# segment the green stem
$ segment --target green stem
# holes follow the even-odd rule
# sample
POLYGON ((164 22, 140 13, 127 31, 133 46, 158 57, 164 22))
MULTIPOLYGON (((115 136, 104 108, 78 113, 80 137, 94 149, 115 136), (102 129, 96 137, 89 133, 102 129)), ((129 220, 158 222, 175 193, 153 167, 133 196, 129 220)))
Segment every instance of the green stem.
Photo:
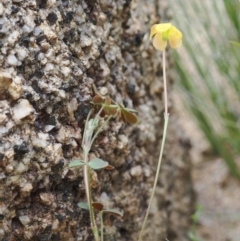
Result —
POLYGON ((157 171, 156 173, 153 187, 150 199, 146 214, 144 220, 140 234, 138 240, 141 241, 142 239, 143 232, 145 228, 147 220, 152 203, 155 191, 157 184, 158 179, 160 171, 161 164, 162 160, 163 153, 166 137, 167 130, 169 117, 169 114, 165 115, 164 116, 164 126, 163 137, 161 145, 160 153, 158 162, 157 171))
MULTIPOLYGON (((104 107, 103 105, 98 112, 93 120, 91 119, 90 118, 92 111, 89 112, 85 125, 85 127, 83 137, 82 146, 84 154, 84 162, 86 163, 88 162, 88 158, 89 152, 95 139, 100 132, 108 122, 112 116, 109 116, 105 122, 98 128, 95 134, 94 133, 95 128, 97 128, 97 123, 98 125, 100 115, 104 107), (90 123, 91 120, 91 125, 90 123)), ((85 188, 87 199, 89 210, 91 225, 91 226, 94 236, 95 241, 99 241, 100 240, 97 226, 95 221, 94 212, 92 205, 92 201, 91 182, 91 170, 89 166, 88 165, 84 165, 83 169, 84 175, 84 180, 85 188)), ((101 217, 101 238, 103 241, 103 225, 102 214, 101 217)))
MULTIPOLYGON (((86 192, 88 204, 90 216, 91 227, 94 235, 95 241, 99 241, 99 236, 98 231, 95 220, 93 207, 92 206, 91 189, 91 178, 90 167, 87 166, 89 165, 84 165, 84 179, 86 192)), ((84 162, 88 163, 88 151, 85 151, 84 154, 84 162)))
POLYGON ((92 226, 92 230, 94 235, 95 241, 100 241, 98 231, 97 226, 93 227, 92 226))
MULTIPOLYGON (((89 152, 93 143, 98 134, 109 120, 111 118, 109 117, 100 128, 99 127, 97 131, 93 136, 94 130, 97 126, 97 125, 101 111, 102 113, 103 107, 101 107, 101 108, 93 120, 92 124, 91 129, 87 129, 90 127, 88 125, 90 117, 92 111, 89 112, 85 126, 83 137, 83 141, 82 146, 84 154, 84 162, 86 163, 88 162, 88 158, 89 152)), ((95 221, 94 212, 92 205, 91 181, 91 170, 89 166, 88 165, 84 165, 83 169, 84 175, 84 180, 85 188, 87 199, 89 210, 91 226, 94 236, 95 241, 99 241, 100 240, 97 226, 95 221)))
POLYGON ((92 229, 94 236, 95 240, 97 241, 101 240, 99 238, 99 234, 97 226, 95 221, 94 212, 92 205, 92 200, 91 196, 92 198, 91 187, 91 170, 89 166, 88 168, 88 176, 89 184, 88 182, 89 188, 90 201, 89 203, 90 207, 89 205, 90 215, 91 219, 92 229))
POLYGON ((100 218, 101 220, 100 219, 101 223, 101 241, 103 241, 103 211, 101 211, 100 214, 100 218))
POLYGON ((164 90, 164 96, 165 112, 165 118, 168 114, 168 102, 167 87, 166 72, 166 64, 165 49, 162 54, 162 60, 163 70, 163 74, 164 90))
POLYGON ((166 138, 168 123, 169 119, 168 106, 167 87, 166 73, 166 69, 165 50, 163 50, 162 57, 163 73, 164 91, 164 104, 165 108, 164 115, 164 125, 163 136, 160 151, 157 168, 157 171, 155 175, 155 178, 151 195, 147 210, 146 214, 145 215, 142 227, 140 233, 138 241, 141 241, 146 224, 149 213, 152 203, 156 188, 159 175, 160 171, 161 164, 162 160, 163 152, 166 138))

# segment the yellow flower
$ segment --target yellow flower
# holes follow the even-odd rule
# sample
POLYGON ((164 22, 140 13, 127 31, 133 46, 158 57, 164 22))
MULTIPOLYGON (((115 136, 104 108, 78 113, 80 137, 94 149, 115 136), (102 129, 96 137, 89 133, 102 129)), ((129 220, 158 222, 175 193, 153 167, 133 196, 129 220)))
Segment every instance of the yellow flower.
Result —
POLYGON ((182 33, 175 27, 170 23, 164 23, 160 24, 156 24, 151 27, 150 38, 151 40, 153 37, 153 46, 157 49, 161 51, 162 51, 166 48, 167 44, 167 42, 168 40, 171 47, 172 48, 177 48, 181 46, 182 44, 182 33))

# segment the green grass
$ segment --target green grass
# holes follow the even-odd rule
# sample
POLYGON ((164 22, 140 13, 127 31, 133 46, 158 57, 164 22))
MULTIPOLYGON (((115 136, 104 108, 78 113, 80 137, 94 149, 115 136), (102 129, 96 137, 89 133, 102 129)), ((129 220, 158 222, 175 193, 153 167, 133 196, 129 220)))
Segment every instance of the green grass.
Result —
POLYGON ((176 73, 175 82, 186 107, 195 118, 197 123, 211 146, 214 153, 222 157, 229 169, 232 175, 240 179, 240 174, 236 164, 236 158, 240 153, 240 76, 240 49, 229 41, 240 42, 240 1, 236 0, 230 0, 194 1, 183 0, 175 1, 171 0, 170 4, 173 14, 173 22, 183 33, 183 48, 178 51, 172 51, 174 57, 176 73))

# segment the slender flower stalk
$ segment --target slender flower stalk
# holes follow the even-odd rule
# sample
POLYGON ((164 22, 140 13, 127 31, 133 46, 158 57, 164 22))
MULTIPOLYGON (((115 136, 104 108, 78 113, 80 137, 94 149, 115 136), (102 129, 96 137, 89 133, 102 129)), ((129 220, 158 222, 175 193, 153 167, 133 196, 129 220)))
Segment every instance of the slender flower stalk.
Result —
POLYGON ((160 171, 161 164, 162 160, 163 152, 166 138, 168 123, 169 117, 168 108, 167 89, 166 73, 165 56, 165 49, 162 54, 163 60, 163 72, 164 90, 165 109, 164 116, 164 125, 163 136, 160 151, 158 162, 157 169, 155 176, 154 182, 150 198, 148 206, 143 223, 142 228, 140 232, 139 239, 137 240, 141 241, 148 217, 149 213, 151 207, 155 192, 159 175, 160 171))
POLYGON ((165 118, 169 115, 168 112, 168 100, 167 87, 166 72, 166 63, 165 50, 163 50, 162 55, 162 60, 163 70, 163 74, 164 90, 164 97, 165 113, 164 111, 165 118))
POLYGON ((153 43, 154 47, 162 52, 163 79, 164 85, 164 124, 163 135, 159 156, 158 163, 153 186, 148 206, 140 233, 138 241, 142 241, 142 238, 146 224, 149 213, 152 203, 156 188, 159 176, 162 159, 165 142, 167 133, 168 121, 169 121, 168 104, 167 88, 166 69, 166 62, 165 49, 167 45, 167 41, 169 41, 170 46, 173 48, 177 48, 181 46, 182 42, 182 36, 181 32, 170 23, 165 23, 163 24, 157 24, 153 25, 151 29, 150 38, 153 38, 153 43))

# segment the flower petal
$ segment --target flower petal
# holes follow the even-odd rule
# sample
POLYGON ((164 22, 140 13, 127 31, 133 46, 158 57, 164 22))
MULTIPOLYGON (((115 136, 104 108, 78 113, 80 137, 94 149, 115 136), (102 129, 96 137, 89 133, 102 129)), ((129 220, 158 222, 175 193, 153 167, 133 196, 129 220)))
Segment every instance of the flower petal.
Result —
POLYGON ((182 44, 182 34, 178 29, 173 26, 172 26, 169 32, 169 43, 172 49, 173 48, 177 48, 181 46, 182 44))
POLYGON ((156 28, 157 32, 161 33, 165 32, 171 28, 172 26, 172 24, 170 23, 163 23, 159 24, 156 24, 156 28))
POLYGON ((161 33, 165 32, 171 28, 172 24, 170 23, 163 23, 161 24, 156 24, 151 27, 150 35, 150 39, 157 33, 161 33))
POLYGON ((171 47, 171 48, 175 49, 181 47, 182 45, 182 39, 170 39, 169 37, 169 43, 171 47))
POLYGON ((158 24, 153 25, 151 28, 150 35, 150 39, 157 33, 156 26, 158 24))
POLYGON ((155 35, 153 39, 153 46, 158 50, 162 51, 166 48, 167 44, 167 41, 164 41, 162 38, 162 34, 159 33, 155 34, 155 35))

